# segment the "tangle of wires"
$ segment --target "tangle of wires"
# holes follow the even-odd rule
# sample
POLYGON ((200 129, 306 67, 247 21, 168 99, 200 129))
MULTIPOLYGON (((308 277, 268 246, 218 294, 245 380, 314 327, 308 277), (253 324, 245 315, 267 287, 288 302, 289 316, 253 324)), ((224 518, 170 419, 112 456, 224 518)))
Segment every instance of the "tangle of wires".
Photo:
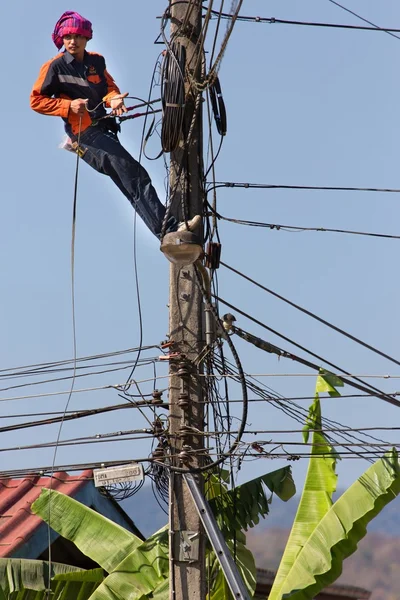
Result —
MULTIPOLYGON (((340 427, 341 431, 336 431, 334 436, 330 434, 326 434, 327 439, 333 444, 338 443, 346 449, 356 458, 365 457, 362 444, 371 443, 372 448, 369 452, 368 459, 371 461, 381 456, 382 452, 382 445, 386 442, 382 439, 367 433, 355 432, 349 427, 339 422, 322 416, 322 425, 328 429, 336 429, 340 427), (355 445, 347 446, 346 443, 355 445), (356 446, 359 441, 360 447, 356 446)), ((265 400, 270 405, 282 412, 291 419, 302 425, 304 424, 308 414, 308 409, 286 398, 254 377, 246 375, 246 385, 249 391, 260 398, 265 400)), ((218 356, 214 356, 213 360, 215 371, 222 376, 227 375, 239 380, 239 374, 236 369, 235 365, 226 359, 222 362, 218 356)), ((292 453, 286 453, 289 461, 292 457, 292 453)))
POLYGON ((177 42, 172 42, 169 46, 164 59, 162 67, 161 80, 161 88, 163 115, 161 133, 161 141, 163 152, 173 152, 178 146, 181 137, 185 108, 185 80, 184 80, 186 56, 186 51, 184 46, 177 42))
POLYGON ((120 502, 129 498, 135 495, 143 487, 145 479, 138 481, 128 482, 124 482, 116 484, 110 484, 106 486, 99 488, 100 493, 108 497, 110 496, 116 501, 120 502))
POLYGON ((162 417, 156 417, 153 423, 154 431, 154 439, 151 457, 156 460, 150 463, 146 472, 147 476, 151 479, 151 483, 153 494, 158 504, 166 515, 168 512, 165 507, 169 501, 169 481, 170 477, 168 469, 168 461, 163 465, 156 461, 160 458, 167 457, 169 453, 168 435, 169 422, 162 417))

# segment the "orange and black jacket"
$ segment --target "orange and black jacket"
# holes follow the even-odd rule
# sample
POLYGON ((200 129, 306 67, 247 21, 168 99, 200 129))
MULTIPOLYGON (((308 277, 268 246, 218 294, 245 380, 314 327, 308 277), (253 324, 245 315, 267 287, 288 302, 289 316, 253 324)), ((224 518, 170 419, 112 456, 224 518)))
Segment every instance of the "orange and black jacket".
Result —
POLYGON ((84 62, 77 62, 72 55, 65 51, 43 65, 38 78, 33 87, 30 98, 30 105, 32 109, 42 114, 62 117, 65 122, 65 129, 68 134, 77 134, 79 130, 79 116, 70 111, 71 101, 80 98, 88 99, 88 109, 95 112, 85 112, 82 118, 81 131, 83 131, 93 123, 91 122, 107 114, 102 101, 108 105, 111 98, 120 92, 113 79, 107 71, 104 57, 98 54, 85 51, 84 62))

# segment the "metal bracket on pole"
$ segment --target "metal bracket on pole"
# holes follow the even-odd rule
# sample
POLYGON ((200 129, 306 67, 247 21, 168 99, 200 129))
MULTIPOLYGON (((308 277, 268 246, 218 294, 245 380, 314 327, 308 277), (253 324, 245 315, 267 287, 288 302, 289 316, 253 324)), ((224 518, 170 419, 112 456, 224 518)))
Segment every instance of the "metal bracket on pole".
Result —
POLYGON ((250 600, 250 597, 245 586, 230 552, 208 504, 203 496, 193 475, 187 472, 183 477, 187 485, 198 513, 224 574, 230 589, 235 599, 240 600, 250 600))

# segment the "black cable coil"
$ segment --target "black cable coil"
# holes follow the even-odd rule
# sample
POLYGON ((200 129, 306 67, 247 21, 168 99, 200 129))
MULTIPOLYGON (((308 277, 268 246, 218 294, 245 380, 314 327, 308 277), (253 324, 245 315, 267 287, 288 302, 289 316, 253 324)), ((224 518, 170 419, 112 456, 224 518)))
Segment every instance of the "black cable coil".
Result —
POLYGON ((225 136, 227 132, 227 117, 224 100, 223 99, 220 83, 218 77, 217 77, 214 82, 210 87, 210 98, 215 121, 218 132, 221 136, 225 136))
POLYGON ((177 149, 181 136, 185 107, 185 90, 184 81, 186 54, 185 48, 177 42, 173 42, 170 46, 164 59, 162 70, 161 85, 161 89, 163 116, 162 122, 161 139, 162 148, 164 152, 171 152, 177 149))

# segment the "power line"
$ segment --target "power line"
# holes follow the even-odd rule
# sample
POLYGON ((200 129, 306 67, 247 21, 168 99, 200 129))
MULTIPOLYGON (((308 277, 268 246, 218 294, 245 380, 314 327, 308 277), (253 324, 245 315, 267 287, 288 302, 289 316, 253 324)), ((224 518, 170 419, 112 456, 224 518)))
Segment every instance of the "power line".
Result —
MULTIPOLYGON (((340 394, 336 400, 345 399, 366 399, 374 397, 374 392, 358 394, 340 394)), ((315 396, 290 396, 280 395, 279 398, 283 401, 293 402, 301 400, 310 401, 314 400, 315 396)), ((275 401, 275 398, 248 398, 249 405, 250 404, 261 402, 275 401)), ((229 398, 229 404, 236 403, 240 403, 243 401, 240 399, 229 398)), ((388 395, 394 397, 399 396, 400 392, 393 393, 389 393, 388 395)), ((315 374, 307 374, 310 375, 315 377, 315 374)), ((203 402, 207 403, 210 401, 205 401, 203 402)), ((327 400, 330 398, 324 398, 327 400)))
POLYGON ((102 408, 89 409, 80 411, 67 411, 57 414, 62 416, 58 416, 38 421, 31 421, 23 423, 19 423, 0 427, 0 433, 42 426, 55 424, 63 421, 64 422, 70 421, 111 412, 127 409, 147 407, 154 409, 154 407, 168 409, 169 405, 168 403, 163 403, 155 405, 150 401, 127 402, 122 404, 109 406, 102 408), (65 415, 63 420, 63 415, 65 415))
MULTIPOLYGON (((71 376, 67 376, 65 377, 61 377, 38 381, 21 384, 10 386, 0 389, 0 393, 14 389, 18 389, 33 386, 57 382, 62 381, 67 381, 71 379, 71 376)), ((130 363, 128 365, 121 367, 109 369, 93 372, 80 374, 76 374, 76 379, 84 377, 88 377, 94 375, 98 375, 125 370, 132 367, 130 363)), ((159 360, 159 357, 155 357, 152 359, 141 359, 138 366, 147 366, 153 364, 159 360)), ((150 379, 153 381, 154 377, 150 379)))
POLYGON ((207 192, 213 189, 224 188, 264 189, 279 189, 302 190, 329 191, 339 191, 364 192, 387 193, 392 193, 396 194, 400 193, 400 189, 398 188, 357 187, 341 186, 314 186, 296 185, 276 184, 256 183, 234 182, 217 182, 208 185, 207 192))
MULTIPOLYGON (((335 2, 334 3, 366 22, 373 26, 364 26, 334 23, 308 21, 288 20, 271 17, 250 16, 240 15, 237 17, 237 21, 264 24, 277 24, 303 26, 342 29, 352 30, 371 31, 387 33, 400 33, 400 29, 396 28, 386 28, 380 27, 363 18, 335 2)), ((218 12, 218 16, 222 19, 230 19, 230 15, 218 12)), ((212 11, 215 16, 218 11, 212 11)))
MULTIPOLYGON (((4 398, 0 398, 0 403, 3 402, 18 400, 47 398, 55 396, 60 396, 68 394, 70 391, 59 391, 19 396, 13 396, 4 398)), ((105 390, 114 390, 121 391, 126 384, 111 384, 100 386, 72 390, 74 394, 105 390)), ((154 382, 155 377, 137 381, 137 383, 154 382)), ((45 412, 47 413, 35 413, 38 417, 41 414, 45 415, 54 414, 59 414, 57 413, 45 412)), ((148 394, 141 394, 136 397, 148 396, 152 396, 152 392, 148 394)), ((157 379, 162 379, 166 376, 157 376, 157 379)), ((0 416, 0 418, 7 418, 8 414, 3 416, 0 416)), ((158 390, 162 392, 166 390, 158 390)), ((130 396, 136 396, 131 394, 130 394, 130 396)), ((131 383, 134 383, 133 379, 131 383)), ((27 416, 32 416, 28 414, 27 416)))
MULTIPOLYGON (((308 414, 308 410, 302 407, 294 402, 287 399, 270 388, 264 385, 264 389, 259 385, 263 385, 259 380, 247 374, 246 379, 246 385, 253 393, 263 399, 298 423, 303 424, 308 414)), ((349 427, 337 421, 322 416, 322 423, 323 427, 334 428, 347 428, 349 427)), ((339 437, 346 441, 360 440, 364 442, 364 438, 357 438, 356 434, 345 432, 347 433, 338 433, 339 437)), ((217 368, 222 375, 226 371, 231 375, 235 375, 234 370, 234 366, 230 364, 226 359, 221 370, 217 368)), ((384 441, 365 432, 364 437, 372 439, 379 443, 384 441)))
POLYGON ((357 337, 349 333, 310 311, 291 301, 254 280, 248 276, 225 263, 221 262, 221 265, 268 293, 279 299, 326 326, 362 346, 366 348, 399 366, 400 366, 400 361, 387 354, 357 337))
POLYGON ((267 228, 271 230, 293 232, 306 232, 310 231, 319 232, 325 232, 347 234, 380 238, 393 239, 400 239, 400 235, 395 235, 349 230, 320 227, 312 227, 294 226, 288 225, 267 223, 234 218, 225 217, 219 213, 216 213, 216 217, 223 220, 240 225, 242 225, 254 227, 267 228))
MULTIPOLYGON (((112 461, 108 460, 93 462, 64 464, 55 466, 55 474, 53 478, 57 480, 57 473, 62 473, 82 471, 93 469, 128 465, 133 462, 142 463, 146 462, 160 464, 159 460, 151 457, 136 457, 129 459, 125 458, 112 461)), ((0 472, 0 479, 7 479, 27 477, 44 476, 51 471, 51 466, 46 465, 36 466, 37 467, 4 470, 0 472)), ((376 453, 372 451, 360 451, 359 456, 353 452, 338 451, 334 454, 341 456, 344 459, 350 459, 354 460, 375 457, 376 453)), ((273 459, 278 459, 291 460, 291 455, 295 458, 326 458, 326 454, 317 455, 309 453, 296 453, 292 455, 287 453, 276 454, 270 456, 273 459)), ((262 455, 254 453, 255 454, 246 454, 252 459, 268 459, 269 455, 262 455)), ((93 477, 87 479, 93 479, 93 477)))
POLYGON ((64 446, 77 446, 90 444, 105 443, 121 441, 128 441, 146 439, 153 439, 155 434, 146 429, 142 429, 140 430, 123 431, 104 434, 97 434, 92 436, 88 436, 63 440, 56 439, 55 441, 41 443, 22 446, 18 446, 5 448, 0 448, 0 453, 7 452, 23 451, 27 450, 38 449, 53 448, 57 449, 64 446))
POLYGON ((337 2, 336 0, 327 0, 338 7, 343 10, 363 21, 373 26, 373 28, 377 30, 378 31, 382 31, 400 40, 399 36, 395 35, 392 31, 400 31, 398 30, 391 30, 384 28, 382 28, 370 21, 358 14, 337 2))
MULTIPOLYGON (((361 433, 365 431, 400 431, 400 427, 388 427, 384 426, 366 427, 354 428, 345 426, 343 427, 332 427, 314 428, 306 429, 310 432, 323 433, 344 433, 357 432, 361 433)), ((274 434, 281 434, 304 433, 304 429, 281 429, 259 430, 249 430, 251 429, 245 431, 247 435, 274 434)), ((202 435, 218 435, 221 433, 217 431, 210 431, 202 435)), ((233 434, 238 433, 234 430, 224 431, 225 434, 233 434)), ((397 443, 392 445, 398 445, 397 443)))
MULTIPOLYGON (((58 465, 54 467, 54 474, 53 479, 57 480, 57 473, 62 473, 78 471, 83 471, 91 469, 128 465, 133 462, 152 462, 154 459, 147 457, 141 458, 114 460, 113 461, 107 460, 94 462, 80 463, 74 463, 63 465, 58 465)), ((43 476, 47 473, 51 473, 52 467, 47 465, 21 469, 15 469, 0 471, 0 479, 6 479, 16 477, 39 476, 37 475, 43 476)))
MULTIPOLYGON (((11 377, 13 371, 21 371, 20 375, 29 375, 40 374, 36 372, 58 367, 69 365, 69 364, 73 366, 75 360, 71 359, 63 359, 65 360, 50 362, 38 363, 22 366, 12 367, 4 369, 0 369, 0 377, 10 375, 11 377)), ((77 358, 77 363, 85 362, 95 360, 120 356, 124 354, 137 353, 141 349, 137 348, 130 348, 112 352, 86 356, 77 358)), ((143 350, 156 349, 160 349, 159 343, 156 345, 151 345, 143 347, 143 350)), ((124 364, 122 363, 109 363, 113 365, 118 364, 124 364)), ((107 365, 100 365, 102 366, 108 366, 107 365)), ((89 365, 90 368, 93 365, 89 365)))
MULTIPOLYGON (((377 388, 369 384, 365 384, 362 380, 336 365, 306 349, 295 342, 246 313, 230 303, 219 297, 216 299, 230 308, 238 312, 250 320, 285 340, 297 347, 301 348, 310 355, 316 357, 332 367, 339 372, 345 373, 347 377, 338 374, 338 376, 343 382, 361 391, 369 393, 373 390, 375 391, 375 396, 400 408, 400 402, 377 388), (348 377, 352 377, 355 381, 350 381, 348 377), (360 383, 355 383, 356 381, 360 383)), ((270 349, 269 352, 291 359, 319 372, 321 367, 292 353, 283 350, 273 345, 266 342, 270 349)), ((236 333, 240 332, 239 328, 235 327, 236 333)), ((256 336, 248 336, 254 338, 256 336)))

